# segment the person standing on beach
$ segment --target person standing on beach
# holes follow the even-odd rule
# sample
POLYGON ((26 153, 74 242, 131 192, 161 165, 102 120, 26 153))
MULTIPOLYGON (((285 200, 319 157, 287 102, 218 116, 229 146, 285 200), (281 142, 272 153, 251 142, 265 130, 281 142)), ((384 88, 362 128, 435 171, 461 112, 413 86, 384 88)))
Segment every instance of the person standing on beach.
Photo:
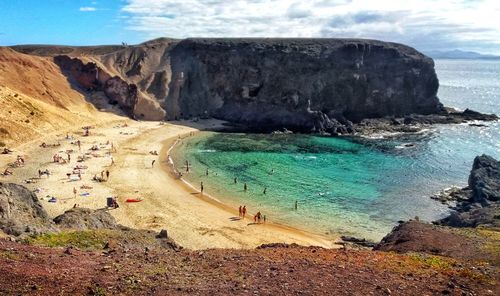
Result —
POLYGON ((247 185, 246 181, 244 184, 244 191, 246 192, 248 188, 247 185))
POLYGON ((152 169, 154 166, 154 164, 156 160, 153 160, 152 163, 152 169))
POLYGON ((201 194, 203 194, 204 188, 203 182, 202 181, 200 186, 201 192, 201 194))
POLYGON ((242 215, 242 207, 240 204, 239 209, 239 217, 243 216, 242 215))
POLYGON ((246 208, 245 204, 242 209, 242 217, 244 220, 247 211, 246 208))
POLYGON ((77 143, 79 150, 80 152, 81 150, 81 143, 79 139, 77 142, 77 143))
POLYGON ((73 189, 74 197, 76 200, 77 189, 74 187, 73 189))
POLYGON ((110 173, 109 170, 106 170, 106 180, 110 179, 109 178, 110 173))
POLYGON ((263 215, 263 221, 265 225, 266 222, 266 215, 263 215))

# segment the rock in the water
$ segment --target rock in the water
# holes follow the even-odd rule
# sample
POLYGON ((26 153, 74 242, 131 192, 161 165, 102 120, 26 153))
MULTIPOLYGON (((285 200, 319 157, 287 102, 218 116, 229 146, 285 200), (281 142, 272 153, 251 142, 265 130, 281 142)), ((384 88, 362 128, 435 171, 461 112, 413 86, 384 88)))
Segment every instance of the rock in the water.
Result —
POLYGON ((84 230, 85 229, 119 229, 120 227, 116 222, 113 216, 110 215, 107 211, 103 210, 93 210, 85 208, 74 208, 65 212, 65 213, 54 218, 54 222, 61 228, 84 230))
POLYGON ((493 202, 500 202, 500 162, 487 155, 483 155, 475 158, 468 182, 469 187, 473 190, 473 201, 484 205, 493 202))
POLYGON ((348 236, 341 236, 341 239, 345 242, 349 242, 360 246, 372 248, 373 247, 377 244, 376 243, 365 239, 363 238, 359 238, 348 236))
POLYGON ((455 193, 457 196, 469 196, 468 199, 457 204, 456 211, 449 216, 435 223, 445 225, 456 227, 475 227, 481 225, 487 225, 495 227, 500 227, 500 162, 491 157, 486 155, 482 155, 475 158, 468 182, 469 186, 455 193))
POLYGON ((455 227, 476 227, 480 225, 500 228, 500 207, 497 203, 487 207, 472 208, 467 211, 459 212, 454 211, 447 217, 437 222, 437 224, 441 224, 450 226, 455 227))
POLYGON ((26 233, 29 234, 38 233, 48 231, 54 231, 55 229, 54 225, 41 205, 36 195, 23 186, 11 183, 0 183, 0 229, 8 234, 18 236, 26 233))

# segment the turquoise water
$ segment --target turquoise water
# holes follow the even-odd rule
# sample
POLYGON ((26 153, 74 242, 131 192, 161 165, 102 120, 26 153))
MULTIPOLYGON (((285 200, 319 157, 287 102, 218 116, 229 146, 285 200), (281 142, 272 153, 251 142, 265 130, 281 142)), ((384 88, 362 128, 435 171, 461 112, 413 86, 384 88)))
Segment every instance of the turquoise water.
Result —
MULTIPOLYGON (((329 138, 301 135, 276 135, 205 133, 183 140, 173 152, 174 161, 180 168, 186 159, 192 164, 191 172, 184 177, 196 186, 203 180, 206 192, 235 207, 245 204, 251 214, 260 211, 271 221, 323 234, 342 234, 360 236, 375 240, 381 239, 398 221, 418 216, 424 220, 430 221, 445 216, 448 212, 448 208, 430 199, 429 196, 451 185, 465 186, 474 156, 484 153, 500 158, 500 127, 498 123, 490 123, 484 128, 463 125, 442 125, 422 133, 388 138, 329 138), (413 143, 414 147, 402 148, 404 143, 413 143), (248 191, 243 191, 243 183, 247 183, 248 191), (298 201, 298 210, 294 210, 294 202, 298 201), (238 177, 238 183, 234 184, 233 178, 238 177), (266 195, 262 191, 267 187, 266 195)), ((456 61, 438 60, 435 64, 441 85, 439 95, 444 105, 462 108, 469 107, 479 111, 500 114, 499 62, 456 61)))

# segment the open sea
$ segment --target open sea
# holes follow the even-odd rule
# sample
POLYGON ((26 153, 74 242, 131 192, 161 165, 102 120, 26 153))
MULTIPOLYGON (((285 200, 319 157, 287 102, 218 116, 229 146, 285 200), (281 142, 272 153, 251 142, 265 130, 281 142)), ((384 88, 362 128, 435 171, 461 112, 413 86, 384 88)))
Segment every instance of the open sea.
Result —
MULTIPOLYGON (((428 197, 450 186, 465 186, 474 157, 481 154, 487 154, 500 159, 500 122, 489 122, 485 128, 466 125, 439 125, 421 133, 395 137, 349 138, 331 138, 302 135, 280 135, 238 134, 203 132, 178 144, 171 154, 176 165, 180 170, 187 159, 192 166, 190 174, 184 174, 186 180, 197 187, 203 181, 206 192, 225 203, 233 206, 246 205, 251 215, 260 210, 272 222, 288 225, 316 233, 350 235, 378 241, 396 225, 398 220, 405 220, 418 216, 422 220, 431 221, 446 216, 449 211, 448 207, 428 197), (242 190, 245 182, 248 187, 247 191, 242 190), (294 204, 297 200, 298 209, 294 211, 294 204), (235 176, 238 183, 234 184, 235 176)), ((436 69, 440 84, 438 96, 444 105, 461 109, 470 108, 480 112, 500 114, 500 61, 464 60, 436 60, 436 69)))

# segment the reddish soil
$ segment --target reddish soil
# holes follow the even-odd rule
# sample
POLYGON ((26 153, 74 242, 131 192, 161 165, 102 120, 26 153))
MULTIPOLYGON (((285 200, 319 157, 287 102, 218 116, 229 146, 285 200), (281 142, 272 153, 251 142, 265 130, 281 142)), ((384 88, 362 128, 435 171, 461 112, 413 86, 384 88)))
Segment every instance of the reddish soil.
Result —
POLYGON ((67 250, 60 248, 44 248, 0 240, 0 295, 226 295, 442 295, 500 295, 498 280, 498 270, 483 263, 459 261, 442 257, 427 257, 423 255, 404 255, 370 250, 329 250, 320 248, 279 245, 253 250, 217 250, 195 251, 183 250, 177 251, 155 247, 151 249, 129 249, 121 244, 112 244, 117 248, 109 250, 82 251, 73 249, 67 250))

